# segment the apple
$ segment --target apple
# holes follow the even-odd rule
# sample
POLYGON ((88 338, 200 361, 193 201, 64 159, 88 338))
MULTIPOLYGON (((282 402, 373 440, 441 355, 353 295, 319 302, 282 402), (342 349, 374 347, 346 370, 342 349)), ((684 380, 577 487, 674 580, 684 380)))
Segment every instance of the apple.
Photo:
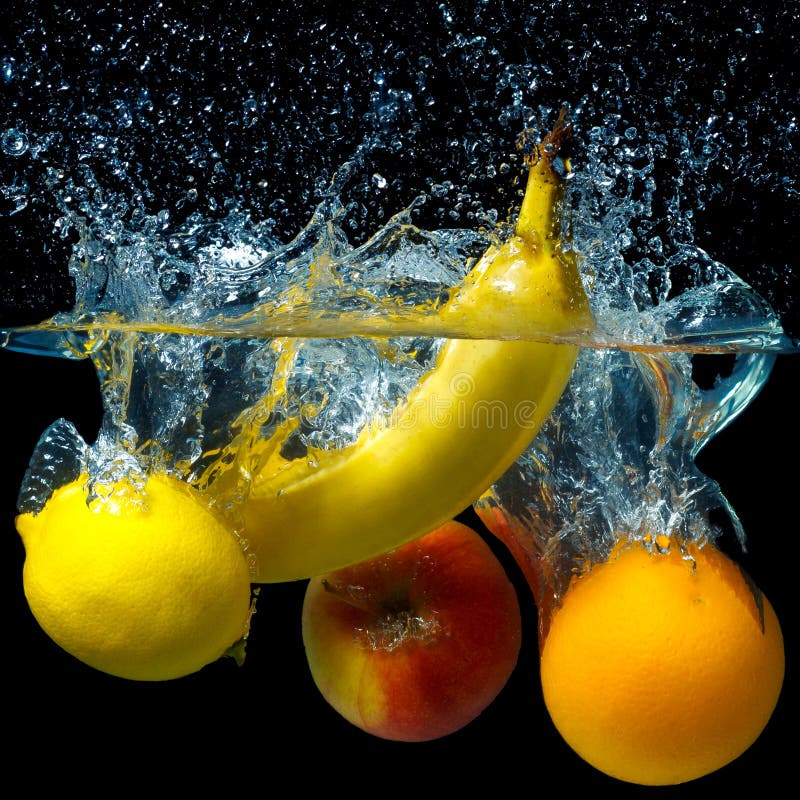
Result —
POLYGON ((375 736, 397 741, 425 741, 451 734, 477 717, 497 697, 517 663, 521 639, 521 619, 515 588, 485 541, 467 525, 453 521, 410 543, 378 557, 310 580, 305 594, 302 618, 302 631, 307 659, 314 681, 326 701, 348 721, 375 736))

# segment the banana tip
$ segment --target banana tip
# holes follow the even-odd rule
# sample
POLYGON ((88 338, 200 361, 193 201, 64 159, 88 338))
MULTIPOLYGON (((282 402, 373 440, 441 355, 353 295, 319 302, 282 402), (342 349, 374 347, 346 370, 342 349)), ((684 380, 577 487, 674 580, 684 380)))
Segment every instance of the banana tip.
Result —
POLYGON ((533 167, 545 158, 551 167, 563 144, 572 135, 572 124, 567 120, 567 107, 562 107, 552 129, 537 143, 535 132, 531 129, 524 129, 517 140, 517 147, 523 154, 526 166, 533 167))

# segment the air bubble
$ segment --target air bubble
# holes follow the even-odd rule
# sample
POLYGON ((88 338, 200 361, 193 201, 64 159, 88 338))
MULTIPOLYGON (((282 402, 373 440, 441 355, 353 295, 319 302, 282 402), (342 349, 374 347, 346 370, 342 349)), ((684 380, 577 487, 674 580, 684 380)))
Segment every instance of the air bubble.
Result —
POLYGON ((7 156, 18 157, 23 155, 29 150, 29 139, 25 133, 13 128, 4 131, 0 136, 0 148, 7 156))

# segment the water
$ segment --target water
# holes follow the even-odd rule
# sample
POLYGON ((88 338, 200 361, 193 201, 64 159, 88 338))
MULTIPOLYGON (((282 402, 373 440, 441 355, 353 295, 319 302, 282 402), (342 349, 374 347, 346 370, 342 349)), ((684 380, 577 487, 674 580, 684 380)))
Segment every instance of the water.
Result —
MULTIPOLYGON (((0 122, 0 213, 8 265, 0 292, 1 345, 36 354, 92 359, 101 380, 106 415, 98 440, 90 446, 63 420, 45 433, 21 488, 20 509, 38 509, 53 488, 86 468, 101 485, 124 473, 166 469, 200 485, 221 469, 242 429, 279 437, 287 461, 351 445, 367 427, 382 424, 434 363, 445 338, 553 339, 553 333, 507 319, 469 331, 446 325, 436 313, 483 251, 507 236, 520 200, 524 170, 515 139, 526 129, 540 136, 565 106, 575 129, 569 161, 561 164, 568 186, 564 220, 597 323, 592 332, 562 330, 556 339, 585 349, 555 422, 573 433, 557 445, 572 454, 536 491, 565 493, 608 456, 581 398, 596 396, 622 416, 605 418, 603 435, 627 441, 624 472, 602 472, 613 490, 600 504, 587 488, 592 549, 601 552, 612 528, 642 529, 622 490, 633 485, 691 538, 715 503, 733 509, 692 466, 698 444, 668 432, 735 415, 766 379, 772 354, 797 352, 799 286, 794 262, 800 218, 796 73, 791 53, 800 22, 794 6, 732 7, 727 13, 636 3, 614 20, 596 3, 519 4, 476 0, 466 16, 444 2, 420 16, 399 3, 322 13, 301 5, 290 19, 250 1, 235 3, 226 15, 184 14, 159 4, 141 16, 99 1, 67 9, 51 23, 35 1, 17 4, 0 47, 0 81, 5 119, 0 122), (737 353, 736 403, 721 391, 700 397, 690 381, 691 353, 737 353), (637 376, 634 410, 620 404, 618 378, 637 376), (637 414, 661 419, 662 428, 630 429, 637 414), (654 410, 681 397, 691 398, 678 410, 654 410)), ((549 511, 548 526, 561 531, 564 508, 549 511)), ((546 429, 540 447, 557 447, 546 429)))
POLYGON ((744 548, 747 536, 737 513, 716 482, 699 471, 694 459, 704 446, 744 410, 768 380, 776 356, 769 353, 739 354, 729 375, 717 375, 712 385, 703 389, 693 380, 692 358, 686 353, 632 353, 619 349, 583 349, 567 389, 554 412, 525 453, 474 505, 488 528, 512 546, 528 578, 540 609, 540 633, 543 639, 550 613, 563 597, 574 574, 606 559, 619 539, 647 541, 654 550, 670 542, 675 546, 714 542, 730 530, 744 548), (724 513, 724 525, 715 515, 724 513))

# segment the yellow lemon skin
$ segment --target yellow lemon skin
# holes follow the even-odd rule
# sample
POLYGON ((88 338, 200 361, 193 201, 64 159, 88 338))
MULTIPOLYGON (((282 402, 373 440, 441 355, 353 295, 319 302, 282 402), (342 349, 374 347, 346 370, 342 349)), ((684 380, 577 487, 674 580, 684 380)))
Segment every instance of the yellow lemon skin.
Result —
POLYGON ((39 514, 20 514, 15 521, 26 550, 23 578, 24 589, 32 613, 46 633, 65 650, 92 667, 122 678, 146 681, 166 680, 185 676, 218 659, 247 633, 250 615, 250 573, 242 548, 230 530, 201 502, 195 490, 175 478, 163 475, 149 477, 142 504, 133 502, 123 496, 116 509, 100 500, 87 507, 84 478, 56 490, 39 514))
POLYGON ((554 615, 541 652, 541 679, 546 705, 560 734, 582 758, 608 775, 629 782, 646 785, 678 784, 707 775, 739 757, 759 736, 777 704, 784 675, 784 646, 779 624, 770 602, 747 581, 737 565, 711 545, 692 549, 685 560, 675 546, 666 554, 653 554, 640 544, 631 544, 574 581, 554 615))

